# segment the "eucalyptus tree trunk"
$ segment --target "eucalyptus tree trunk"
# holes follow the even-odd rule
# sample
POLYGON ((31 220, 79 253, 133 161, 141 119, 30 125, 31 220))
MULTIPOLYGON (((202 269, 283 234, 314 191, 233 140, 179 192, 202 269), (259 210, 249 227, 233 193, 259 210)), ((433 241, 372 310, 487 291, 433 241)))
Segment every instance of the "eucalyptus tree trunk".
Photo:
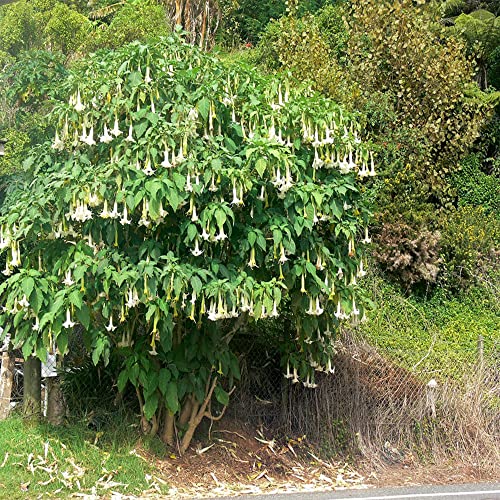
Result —
POLYGON ((23 406, 23 411, 26 416, 31 416, 37 418, 41 417, 41 363, 39 359, 33 356, 31 356, 25 360, 24 367, 24 383, 23 406))
POLYGON ((0 375, 0 420, 4 420, 8 417, 10 410, 10 405, 13 381, 14 373, 14 355, 10 352, 2 352, 0 375))
POLYGON ((187 40, 191 43, 199 45, 199 47, 205 50, 211 49, 215 42, 215 36, 221 20, 221 9, 217 0, 162 0, 167 7, 169 18, 173 27, 180 25, 187 34, 187 40))

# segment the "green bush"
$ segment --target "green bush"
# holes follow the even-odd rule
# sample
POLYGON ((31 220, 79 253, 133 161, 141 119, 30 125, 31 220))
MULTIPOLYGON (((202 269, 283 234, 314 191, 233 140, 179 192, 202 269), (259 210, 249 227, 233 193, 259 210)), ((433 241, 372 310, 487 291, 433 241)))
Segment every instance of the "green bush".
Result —
POLYGON ((168 35, 170 32, 169 23, 164 6, 156 4, 149 0, 140 0, 142 1, 131 3, 133 2, 126 3, 115 15, 109 25, 103 24, 97 27, 91 34, 87 43, 87 49, 91 51, 101 48, 118 48, 128 43, 136 40, 143 41, 161 36, 168 35))
POLYGON ((258 61, 269 70, 285 70, 290 72, 299 82, 310 81, 314 89, 332 97, 336 100, 345 104, 349 102, 349 91, 346 84, 345 74, 342 74, 339 64, 332 55, 330 48, 315 17, 309 14, 302 17, 296 17, 295 15, 285 16, 275 21, 271 21, 263 34, 258 46, 258 61))
POLYGON ((339 61, 345 59, 347 53, 349 36, 348 26, 345 20, 347 13, 348 2, 345 0, 340 0, 333 5, 329 4, 326 5, 316 13, 317 23, 334 57, 339 61))
POLYGON ((492 214, 488 214, 482 207, 465 206, 459 208, 448 216, 446 222, 442 228, 441 250, 440 254, 443 260, 443 273, 440 280, 451 290, 456 291, 468 289, 472 284, 491 281, 499 277, 498 272, 500 268, 500 220, 492 214))
POLYGON ((492 213, 500 215, 500 178, 493 175, 488 175, 481 171, 481 158, 476 154, 470 154, 461 161, 461 169, 452 176, 452 184, 457 191, 459 206, 463 206, 470 205, 483 208, 486 213, 492 213))
MULTIPOLYGON (((447 185, 447 174, 457 168, 459 158, 471 147, 482 127, 492 113, 495 96, 481 92, 474 81, 473 65, 466 55, 464 44, 451 36, 439 24, 433 10, 425 6, 417 6, 410 0, 367 2, 363 0, 352 0, 353 9, 350 18, 349 57, 354 78, 359 83, 363 99, 370 99, 375 92, 381 92, 389 95, 397 115, 391 127, 396 130, 402 127, 418 131, 426 150, 425 157, 415 162, 407 160, 413 170, 421 172, 416 178, 420 182, 425 180, 432 193, 424 193, 437 207, 449 204, 453 197, 447 185)), ((411 188, 420 188, 416 183, 411 188)))
POLYGON ((84 42, 91 28, 91 24, 87 17, 70 8, 65 3, 57 3, 51 11, 51 16, 44 30, 44 34, 47 41, 53 49, 59 50, 65 54, 77 52, 84 42))
POLYGON ((364 285, 370 291, 377 305, 366 323, 361 323, 358 328, 363 337, 396 363, 426 377, 425 382, 431 377, 441 380, 449 377, 460 380, 478 360, 478 337, 483 336, 485 360, 491 360, 500 339, 500 325, 497 318, 500 313, 500 303, 497 297, 480 287, 472 288, 466 293, 450 298, 439 289, 427 298, 407 297, 402 295, 398 289, 377 275, 370 275, 364 285))

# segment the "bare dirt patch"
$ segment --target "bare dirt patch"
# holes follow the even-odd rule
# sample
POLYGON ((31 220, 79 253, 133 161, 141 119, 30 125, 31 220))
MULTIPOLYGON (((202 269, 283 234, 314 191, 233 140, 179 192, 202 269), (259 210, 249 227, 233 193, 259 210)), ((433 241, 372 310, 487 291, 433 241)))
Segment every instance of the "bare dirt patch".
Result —
POLYGON ((317 452, 302 438, 275 440, 263 430, 226 420, 223 424, 211 430, 209 439, 194 444, 184 456, 180 457, 174 452, 163 460, 157 460, 156 465, 161 476, 171 487, 171 494, 176 497, 191 497, 228 496, 255 493, 293 492, 337 489, 350 487, 365 488, 366 478, 344 462, 325 461, 318 457, 317 452))
POLYGON ((302 437, 276 440, 267 431, 227 419, 212 430, 205 440, 195 443, 182 458, 174 452, 164 459, 155 461, 159 477, 170 485, 170 494, 174 497, 206 497, 285 492, 342 490, 348 488, 373 488, 385 486, 462 483, 495 480, 495 471, 485 471, 472 464, 422 465, 408 457, 401 463, 389 465, 381 462, 375 467, 371 464, 363 463, 354 466, 342 461, 325 460, 319 457, 317 451, 302 437))

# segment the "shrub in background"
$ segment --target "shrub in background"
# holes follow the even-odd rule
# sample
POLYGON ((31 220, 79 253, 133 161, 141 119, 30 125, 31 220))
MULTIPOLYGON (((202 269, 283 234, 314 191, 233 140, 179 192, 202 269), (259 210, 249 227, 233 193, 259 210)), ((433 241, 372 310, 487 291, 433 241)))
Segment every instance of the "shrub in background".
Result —
POLYGON ((469 288, 472 284, 479 283, 485 284, 498 280, 500 268, 500 220, 493 214, 488 214, 484 207, 465 206, 459 208, 450 214, 442 228, 441 249, 440 254, 443 260, 443 273, 441 277, 442 282, 452 291, 460 291, 469 288))
POLYGON ((462 160, 461 165, 461 170, 455 173, 452 178, 452 184, 457 191, 460 206, 472 205, 478 207, 482 207, 485 212, 500 215, 500 178, 493 175, 488 175, 481 171, 481 159, 479 155, 475 154, 471 154, 462 160))
POLYGON ((386 93, 391 98, 396 114, 393 129, 404 127, 419 131, 427 148, 425 159, 412 163, 412 168, 422 172, 421 178, 426 180, 432 192, 433 202, 438 206, 449 203, 453 196, 446 179, 448 173, 454 170, 461 155, 468 150, 478 136, 480 129, 491 114, 497 97, 487 95, 481 92, 474 81, 473 65, 466 57, 463 43, 449 36, 432 11, 424 6, 415 6, 411 0, 368 2, 364 0, 352 0, 351 29, 348 52, 354 80, 358 82, 364 98, 368 99, 376 92, 386 93))
POLYGON ((402 220, 400 222, 385 223, 376 238, 376 243, 373 254, 385 273, 391 278, 399 283, 407 290, 420 286, 427 286, 436 282, 440 263, 439 252, 440 232, 432 231, 423 226, 419 227, 411 226, 402 220))
POLYGON ((125 3, 121 9, 116 12, 109 25, 103 23, 93 31, 87 42, 87 50, 91 51, 96 49, 105 47, 110 48, 118 48, 126 44, 135 40, 141 41, 169 34, 170 30, 166 12, 164 6, 156 4, 147 0, 140 0, 142 1, 131 3, 125 3))
POLYGON ((334 98, 338 101, 346 104, 349 100, 349 92, 345 76, 341 71, 339 64, 333 56, 327 41, 316 18, 309 14, 299 18, 293 13, 275 21, 271 21, 263 34, 258 46, 258 61, 269 70, 287 70, 299 81, 310 81, 314 89, 334 98))
POLYGON ((346 16, 348 12, 348 2, 345 0, 341 0, 331 4, 327 4, 316 13, 317 23, 324 38, 327 42, 332 54, 338 61, 342 61, 346 58, 348 46, 349 34, 348 25, 346 21, 346 16))

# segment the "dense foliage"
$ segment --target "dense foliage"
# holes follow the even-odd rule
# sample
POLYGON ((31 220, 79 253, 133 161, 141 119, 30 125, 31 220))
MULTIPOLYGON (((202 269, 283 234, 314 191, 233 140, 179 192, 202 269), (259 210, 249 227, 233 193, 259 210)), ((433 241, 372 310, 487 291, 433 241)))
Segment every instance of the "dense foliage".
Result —
MULTIPOLYGON (((7 139, 6 155, 0 159, 1 328, 24 353, 44 357, 47 349, 65 353, 77 321, 83 327, 86 346, 96 364, 115 354, 120 369, 113 375, 120 389, 134 387, 140 403, 143 427, 171 443, 176 428, 185 449, 202 417, 220 418, 239 373, 235 334, 247 330, 279 345, 285 377, 315 388, 315 371, 333 371, 333 339, 340 321, 363 319, 368 300, 357 280, 365 274, 367 247, 384 279, 397 283, 401 291, 379 296, 379 320, 388 308, 398 311, 393 294, 436 295, 429 307, 440 314, 443 296, 463 297, 463 291, 498 290, 500 151, 500 60, 497 1, 449 0, 438 3, 406 0, 266 1, 246 0, 90 1, 21 0, 0 8, 0 83, 6 90, 0 98, 0 139, 7 139), (217 42, 225 51, 222 59, 206 54, 217 42), (181 24, 187 44, 178 39, 181 24)), ((376 342, 389 348, 400 333, 391 312, 390 340, 376 342)), ((387 330, 380 320, 372 340, 387 330)))
POLYGON ((239 376, 238 361, 229 348, 233 333, 247 320, 278 316, 284 295, 291 299, 295 325, 282 340, 288 376, 314 387, 314 369, 331 370, 335 329, 342 318, 362 319, 365 304, 355 280, 363 275, 362 248, 369 240, 365 229, 370 216, 360 196, 358 178, 374 175, 373 158, 359 137, 360 130, 353 117, 329 100, 306 89, 293 89, 287 80, 261 78, 258 74, 236 67, 222 67, 219 62, 171 36, 153 45, 132 44, 111 52, 97 54, 74 71, 60 84, 69 101, 59 102, 51 115, 56 128, 53 142, 40 145, 24 163, 29 172, 25 183, 10 192, 1 217, 1 247, 6 256, 4 275, 8 277, 0 287, 5 310, 0 318, 14 345, 22 348, 25 356, 35 353, 42 358, 47 349, 65 354, 71 332, 77 320, 85 329, 85 340, 95 363, 116 347, 124 352, 124 366, 117 384, 122 389, 129 380, 137 389, 143 414, 157 432, 162 417, 165 440, 172 443, 174 415, 185 432, 182 449, 186 449, 195 428, 203 416, 209 416, 212 393, 225 406, 233 379, 239 376))

